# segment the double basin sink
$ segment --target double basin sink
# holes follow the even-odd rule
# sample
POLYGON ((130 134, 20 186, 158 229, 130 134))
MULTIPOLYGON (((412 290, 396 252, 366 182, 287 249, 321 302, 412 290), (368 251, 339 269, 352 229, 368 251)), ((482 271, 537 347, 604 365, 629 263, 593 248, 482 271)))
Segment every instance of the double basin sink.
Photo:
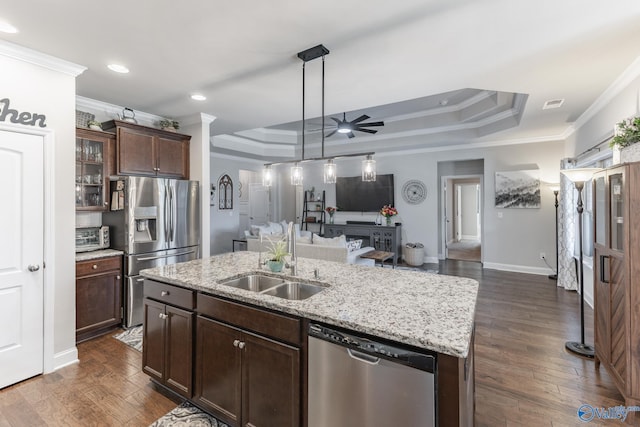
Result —
POLYGON ((265 295, 270 295, 289 300, 303 300, 308 298, 325 289, 326 287, 309 283, 297 282, 291 282, 279 277, 274 277, 261 274, 249 274, 240 277, 220 282, 220 284, 259 293, 265 295))

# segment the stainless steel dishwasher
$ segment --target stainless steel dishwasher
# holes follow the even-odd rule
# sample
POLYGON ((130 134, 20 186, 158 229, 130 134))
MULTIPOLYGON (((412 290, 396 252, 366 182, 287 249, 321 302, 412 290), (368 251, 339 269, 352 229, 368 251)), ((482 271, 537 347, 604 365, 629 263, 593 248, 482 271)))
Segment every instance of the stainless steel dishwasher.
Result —
POLYGON ((360 426, 395 427, 399 426, 426 427, 435 426, 435 373, 436 361, 433 355, 420 353, 398 346, 375 341, 350 332, 346 333, 320 324, 311 323, 309 327, 308 368, 308 427, 349 427, 360 426))

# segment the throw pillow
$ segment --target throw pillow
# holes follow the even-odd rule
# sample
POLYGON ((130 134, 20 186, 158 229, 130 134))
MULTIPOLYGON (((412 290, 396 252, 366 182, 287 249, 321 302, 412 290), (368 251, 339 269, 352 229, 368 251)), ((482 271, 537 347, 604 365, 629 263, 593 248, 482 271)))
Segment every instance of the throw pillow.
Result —
POLYGON ((346 243, 348 251, 351 252, 360 249, 362 244, 362 239, 359 239, 355 240, 351 240, 346 243))
POLYGON ((320 236, 313 232, 312 243, 315 245, 331 246, 340 247, 346 247, 346 237, 343 235, 337 237, 331 238, 325 238, 320 236))

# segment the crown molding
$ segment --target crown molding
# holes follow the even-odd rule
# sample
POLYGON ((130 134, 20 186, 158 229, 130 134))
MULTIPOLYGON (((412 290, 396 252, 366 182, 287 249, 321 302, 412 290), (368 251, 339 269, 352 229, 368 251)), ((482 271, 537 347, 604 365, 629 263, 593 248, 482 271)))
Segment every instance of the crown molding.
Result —
POLYGON ((283 130, 262 128, 257 128, 244 131, 235 132, 234 135, 260 142, 264 142, 296 145, 298 142, 298 132, 294 131, 283 130))
POLYGON ((262 167, 265 162, 264 160, 248 158, 239 156, 232 155, 213 152, 210 152, 210 158, 215 158, 228 160, 241 161, 246 163, 250 163, 258 165, 262 167))
MULTIPOLYGON (((102 112, 112 118, 117 119, 125 107, 97 100, 76 95, 76 105, 80 110, 85 109, 102 112)), ((163 119, 164 117, 144 112, 135 109, 136 120, 141 124, 146 124, 150 126, 155 126, 157 122, 163 119)))
POLYGON ((12 43, 0 39, 0 55, 8 57, 43 67, 61 73, 76 77, 84 72, 88 68, 83 66, 46 54, 12 43))
POLYGON ((280 144, 268 144, 232 135, 217 135, 211 138, 211 144, 213 147, 237 151, 244 152, 264 157, 288 157, 293 158, 295 155, 295 146, 280 144))
POLYGON ((199 125, 201 124, 206 125, 210 125, 218 117, 204 113, 196 113, 186 116, 180 117, 179 120, 181 126, 199 125))

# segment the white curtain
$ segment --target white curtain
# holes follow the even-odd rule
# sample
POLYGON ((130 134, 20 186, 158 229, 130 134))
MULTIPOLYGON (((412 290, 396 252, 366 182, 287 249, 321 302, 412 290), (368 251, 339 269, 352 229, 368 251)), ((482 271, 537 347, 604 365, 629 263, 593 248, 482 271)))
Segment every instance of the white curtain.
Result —
POLYGON ((578 290, 578 283, 575 264, 576 265, 574 254, 575 243, 578 238, 576 234, 577 210, 577 192, 573 183, 561 173, 560 176, 560 184, 558 214, 558 263, 557 286, 562 287, 568 290, 578 290))

